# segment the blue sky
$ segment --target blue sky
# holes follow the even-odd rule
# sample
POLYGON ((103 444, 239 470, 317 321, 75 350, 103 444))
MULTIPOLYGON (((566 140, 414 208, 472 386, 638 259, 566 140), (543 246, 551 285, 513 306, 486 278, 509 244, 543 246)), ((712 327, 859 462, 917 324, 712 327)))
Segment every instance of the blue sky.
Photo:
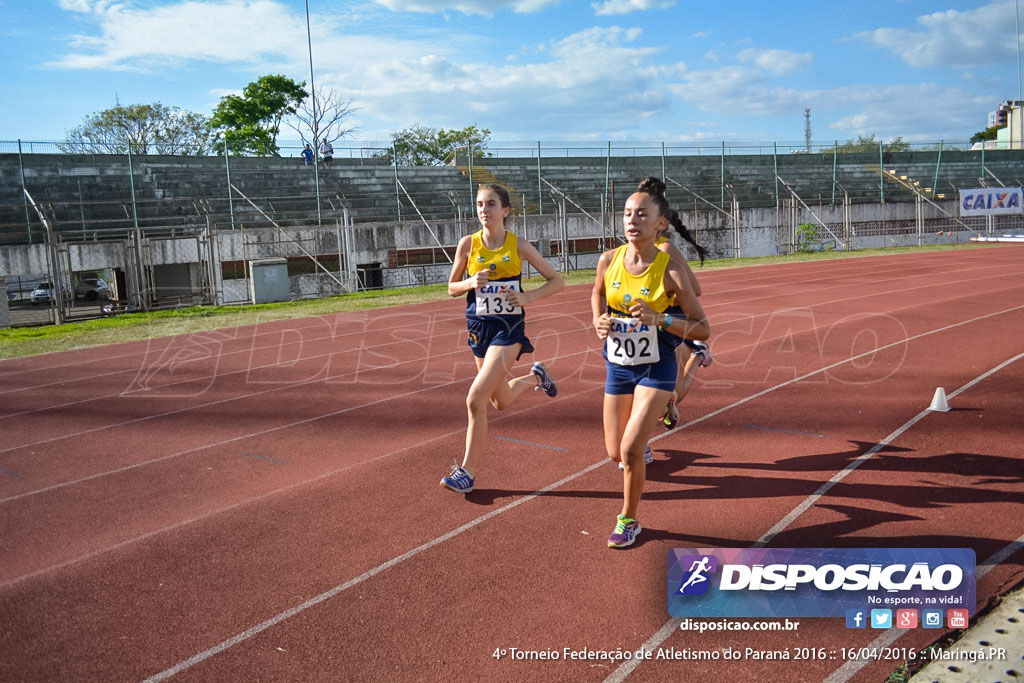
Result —
MULTIPOLYGON (((493 141, 658 141, 712 144, 719 142, 801 142, 804 136, 804 107, 811 108, 813 140, 824 143, 872 134, 882 139, 966 142, 1001 100, 1018 96, 1015 0, 969 1, 951 0, 733 1, 663 0, 309 0, 317 89, 331 89, 354 100, 355 140, 387 140, 391 132, 416 124, 446 128, 489 127, 493 141)), ((305 80, 309 77, 304 2, 292 0, 0 0, 0 56, 3 60, 0 139, 57 140, 89 114, 116 104, 160 102, 209 115, 221 97, 270 72, 305 80)))

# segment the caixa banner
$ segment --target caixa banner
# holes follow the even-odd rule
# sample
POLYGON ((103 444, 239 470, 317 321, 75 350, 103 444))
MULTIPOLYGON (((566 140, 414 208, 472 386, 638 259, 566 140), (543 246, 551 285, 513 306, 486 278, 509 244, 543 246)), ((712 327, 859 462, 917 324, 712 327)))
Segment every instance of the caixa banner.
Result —
POLYGON ((1020 187, 1015 188, 997 187, 998 188, 966 189, 960 189, 960 216, 976 216, 1010 214, 1021 214, 1024 210, 1024 191, 1020 187))
POLYGON ((847 549, 825 548, 687 548, 669 550, 667 561, 667 608, 672 617, 845 617, 848 610, 917 609, 966 610, 973 615, 975 605, 976 559, 974 550, 957 548, 865 548, 847 549))

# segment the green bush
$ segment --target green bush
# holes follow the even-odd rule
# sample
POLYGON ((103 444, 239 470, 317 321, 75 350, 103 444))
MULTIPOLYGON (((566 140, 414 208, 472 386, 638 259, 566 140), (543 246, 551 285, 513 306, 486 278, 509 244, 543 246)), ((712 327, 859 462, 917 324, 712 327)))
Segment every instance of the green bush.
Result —
POLYGON ((818 233, 818 226, 811 223, 803 223, 798 226, 797 231, 797 247, 800 252, 805 253, 812 251, 812 244, 817 241, 818 233))

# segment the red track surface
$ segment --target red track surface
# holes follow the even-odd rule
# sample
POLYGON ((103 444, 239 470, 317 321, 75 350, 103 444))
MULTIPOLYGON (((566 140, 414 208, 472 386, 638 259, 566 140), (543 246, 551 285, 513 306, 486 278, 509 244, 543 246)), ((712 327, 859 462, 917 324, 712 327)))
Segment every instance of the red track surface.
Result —
MULTIPOLYGON (((864 646, 884 632, 847 630, 840 619, 804 619, 796 633, 715 632, 702 635, 677 630, 665 611, 665 557, 673 547, 810 546, 974 547, 980 564, 1024 536, 1024 452, 1019 425, 1024 409, 1024 249, 1004 247, 738 269, 700 274, 713 335, 714 365, 701 371, 684 411, 685 428, 657 436, 640 518, 645 530, 631 550, 611 551, 605 545, 621 501, 621 474, 604 460, 601 430, 603 363, 589 321, 589 287, 575 286, 530 308, 528 332, 560 385, 557 400, 530 392, 508 411, 490 414, 490 446, 472 495, 456 496, 436 484, 463 450, 466 392, 474 371, 459 300, 192 334, 184 318, 180 337, 0 362, 0 680, 136 680, 167 676, 184 681, 445 680, 676 680, 701 676, 730 680, 880 680, 901 662, 888 660, 841 668, 843 661, 648 661, 635 668, 594 661, 518 661, 491 658, 495 650, 635 650, 643 645, 699 650, 864 646), (952 412, 921 415, 938 385, 951 395, 952 412), (824 484, 845 469, 845 476, 817 497, 824 484)), ((977 588, 980 604, 1022 577, 1020 550, 985 570, 977 588)), ((936 635, 922 629, 901 633, 894 646, 921 647, 936 635)))

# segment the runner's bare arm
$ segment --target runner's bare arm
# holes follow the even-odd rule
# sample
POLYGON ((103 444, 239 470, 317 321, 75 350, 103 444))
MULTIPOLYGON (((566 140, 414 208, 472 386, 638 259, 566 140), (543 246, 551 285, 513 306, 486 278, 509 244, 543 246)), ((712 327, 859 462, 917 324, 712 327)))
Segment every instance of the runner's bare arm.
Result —
POLYGON ((680 306, 688 318, 684 320, 673 317, 671 325, 665 330, 684 339, 699 340, 707 340, 710 335, 710 328, 705 313, 694 292, 682 268, 670 261, 665 274, 665 288, 669 293, 674 295, 676 304, 680 306))
POLYGON ((602 254, 598 261, 594 284, 591 297, 593 324, 598 337, 602 340, 606 338, 611 326, 610 318, 606 310, 606 294, 604 284, 605 275, 612 261, 614 250, 610 250, 602 254))
POLYGON ((465 277, 468 260, 472 242, 472 236, 466 236, 461 239, 458 245, 449 279, 448 292, 451 297, 457 297, 486 283, 490 277, 488 271, 484 270, 469 278, 465 277))
POLYGON ((564 281, 560 274, 545 260, 531 243, 524 239, 518 239, 518 250, 521 260, 528 262, 547 280, 541 287, 528 291, 508 293, 508 301, 514 305, 523 306, 531 302, 556 293, 564 288, 564 281))

